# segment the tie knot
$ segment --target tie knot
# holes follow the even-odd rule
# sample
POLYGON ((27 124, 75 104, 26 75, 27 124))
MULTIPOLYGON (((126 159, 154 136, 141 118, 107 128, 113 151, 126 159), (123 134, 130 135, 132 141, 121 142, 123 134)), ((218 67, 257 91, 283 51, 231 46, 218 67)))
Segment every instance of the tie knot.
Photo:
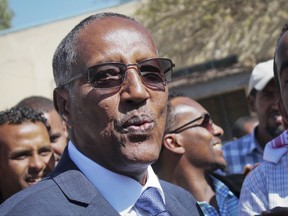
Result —
POLYGON ((152 215, 155 216, 171 216, 169 212, 168 212, 160 194, 156 188, 155 188, 149 187, 151 188, 148 188, 142 193, 140 197, 135 204, 137 208, 140 208, 146 211, 152 215))

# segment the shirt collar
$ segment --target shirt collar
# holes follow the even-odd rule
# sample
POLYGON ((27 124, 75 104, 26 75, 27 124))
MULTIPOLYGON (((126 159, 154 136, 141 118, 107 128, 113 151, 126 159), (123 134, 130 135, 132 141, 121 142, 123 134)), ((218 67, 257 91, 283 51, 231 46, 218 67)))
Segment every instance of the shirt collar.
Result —
POLYGON ((76 165, 79 169, 88 179, 100 192, 105 198, 118 212, 122 214, 129 211, 134 205, 144 190, 149 187, 153 187, 157 188, 164 202, 165 202, 164 194, 158 179, 153 170, 151 166, 148 167, 148 175, 146 184, 143 186, 135 180, 131 178, 111 171, 101 166, 87 157, 78 150, 71 141, 69 141, 68 148, 68 152, 71 159, 76 165))
POLYGON ((253 149, 251 149, 251 153, 253 150, 257 150, 259 153, 263 154, 264 150, 263 147, 262 147, 257 139, 256 134, 256 129, 257 131, 259 126, 257 126, 253 129, 252 138, 254 142, 252 143, 253 145, 253 149))
POLYGON ((257 151, 262 154, 263 152, 263 150, 260 145, 256 138, 255 134, 257 126, 253 129, 252 133, 249 134, 243 137, 242 139, 246 139, 251 141, 244 144, 248 145, 246 147, 241 149, 240 154, 242 155, 246 155, 253 152, 253 151, 257 151))

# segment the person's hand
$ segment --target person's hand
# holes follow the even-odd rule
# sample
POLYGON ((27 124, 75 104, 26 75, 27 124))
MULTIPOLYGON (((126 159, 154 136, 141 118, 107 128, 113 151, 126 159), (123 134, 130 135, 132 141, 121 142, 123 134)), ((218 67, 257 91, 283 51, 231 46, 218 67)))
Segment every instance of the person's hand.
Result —
POLYGON ((277 207, 273 208, 273 209, 261 212, 261 216, 287 216, 288 214, 288 207, 277 207))
POLYGON ((246 164, 242 171, 242 174, 246 175, 245 176, 249 174, 253 169, 259 165, 259 163, 257 163, 253 165, 249 164, 246 164))

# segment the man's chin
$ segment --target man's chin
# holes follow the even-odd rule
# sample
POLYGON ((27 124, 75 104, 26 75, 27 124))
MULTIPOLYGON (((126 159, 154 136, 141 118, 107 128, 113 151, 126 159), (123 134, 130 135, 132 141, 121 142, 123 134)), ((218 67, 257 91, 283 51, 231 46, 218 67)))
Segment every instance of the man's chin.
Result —
POLYGON ((216 171, 216 170, 220 170, 224 172, 226 172, 226 170, 227 164, 221 163, 214 163, 214 164, 210 166, 210 169, 206 169, 207 174, 208 173, 212 173, 216 171))
POLYGON ((224 172, 228 171, 227 170, 227 163, 225 162, 218 162, 220 163, 215 163, 214 166, 214 170, 212 171, 215 171, 219 169, 220 170, 224 172))
POLYGON ((278 136, 285 131, 285 129, 283 125, 281 125, 275 129, 270 129, 268 128, 267 130, 269 134, 273 137, 277 137, 278 136))

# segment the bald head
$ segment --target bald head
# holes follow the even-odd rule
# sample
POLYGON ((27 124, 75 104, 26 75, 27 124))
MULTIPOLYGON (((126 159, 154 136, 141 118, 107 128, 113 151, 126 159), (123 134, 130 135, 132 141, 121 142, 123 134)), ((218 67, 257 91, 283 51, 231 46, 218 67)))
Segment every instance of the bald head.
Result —
MULTIPOLYGON (((166 124, 165 133, 167 133, 172 130, 178 125, 179 117, 188 112, 192 112, 196 117, 200 116, 205 113, 207 113, 207 110, 201 105, 196 101, 188 97, 184 96, 174 96, 176 97, 171 97, 168 103, 167 120, 166 124)), ((187 119, 188 123, 189 119, 187 119)))
MULTIPOLYGON (((103 52, 102 46, 98 46, 99 43, 104 43, 109 44, 109 39, 113 39, 115 35, 119 35, 125 31, 131 33, 130 29, 135 29, 133 38, 139 38, 139 42, 142 43, 140 39, 149 38, 154 51, 158 53, 157 48, 153 40, 151 35, 145 27, 132 18, 121 14, 113 13, 100 13, 88 17, 75 26, 60 43, 55 52, 53 59, 53 69, 54 79, 57 87, 61 86, 67 80, 76 73, 80 73, 81 71, 75 69, 76 66, 78 68, 87 66, 87 61, 81 61, 91 54, 90 53, 89 48, 93 47, 93 50, 97 49, 99 53, 103 52), (110 37, 107 37, 104 41, 102 36, 103 32, 110 32, 110 37), (91 38, 95 40, 95 35, 99 39, 92 42, 91 38), (82 47, 86 45, 86 48, 82 47)), ((120 46, 126 46, 132 41, 121 41, 124 43, 120 46)), ((106 49, 112 54, 115 47, 108 47, 112 49, 106 49)), ((128 45, 131 49, 135 48, 139 44, 133 46, 128 45)), ((108 54, 110 53, 103 53, 103 55, 108 54)))
POLYGON ((177 97, 172 99, 170 102, 171 106, 175 107, 174 108, 175 113, 180 113, 187 112, 187 108, 191 108, 191 107, 196 110, 203 109, 204 109, 198 102, 188 97, 180 96, 182 97, 177 97))

